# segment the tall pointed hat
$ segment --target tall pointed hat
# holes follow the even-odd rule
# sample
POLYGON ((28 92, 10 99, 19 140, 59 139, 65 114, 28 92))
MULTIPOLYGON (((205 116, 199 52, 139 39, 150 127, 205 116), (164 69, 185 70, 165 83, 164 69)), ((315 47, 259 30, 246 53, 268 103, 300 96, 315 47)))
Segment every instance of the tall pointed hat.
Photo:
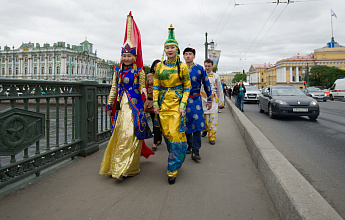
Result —
POLYGON ((175 38, 174 29, 174 28, 171 23, 169 30, 168 28, 169 32, 168 38, 165 42, 164 46, 170 45, 174 45, 178 48, 179 47, 178 43, 175 38))
POLYGON ((127 15, 126 29, 124 38, 124 42, 121 53, 132 53, 136 55, 136 66, 139 67, 143 67, 142 49, 141 44, 141 37, 140 32, 133 18, 131 11, 130 11, 128 17, 127 15))

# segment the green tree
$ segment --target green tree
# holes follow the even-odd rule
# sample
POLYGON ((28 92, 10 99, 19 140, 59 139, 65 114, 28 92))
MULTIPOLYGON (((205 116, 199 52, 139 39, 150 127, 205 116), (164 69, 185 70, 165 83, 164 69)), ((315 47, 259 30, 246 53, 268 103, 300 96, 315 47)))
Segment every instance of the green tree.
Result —
POLYGON ((241 81, 246 82, 247 80, 247 75, 245 74, 241 74, 239 73, 235 75, 232 81, 232 83, 238 82, 241 81))
POLYGON ((309 82, 309 86, 322 86, 328 88, 332 86, 336 79, 338 79, 345 76, 345 70, 342 70, 336 67, 332 67, 321 65, 316 65, 318 66, 313 66, 310 71, 309 82))

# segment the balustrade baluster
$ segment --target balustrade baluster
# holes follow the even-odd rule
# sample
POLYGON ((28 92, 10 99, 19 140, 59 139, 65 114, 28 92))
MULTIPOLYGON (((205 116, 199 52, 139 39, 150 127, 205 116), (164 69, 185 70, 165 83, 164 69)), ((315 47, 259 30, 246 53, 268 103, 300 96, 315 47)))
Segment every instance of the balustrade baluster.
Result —
POLYGON ((56 101, 56 147, 59 147, 59 99, 57 96, 56 101))
POLYGON ((65 139, 64 144, 68 144, 67 139, 67 101, 68 97, 64 97, 65 103, 64 102, 65 106, 64 104, 65 109, 63 110, 65 110, 64 115, 64 125, 65 139))
POLYGON ((101 132, 103 132, 104 131, 103 126, 103 95, 101 95, 101 110, 100 108, 101 114, 101 132))
MULTIPOLYGON (((105 105, 103 108, 103 111, 105 111, 105 128, 107 131, 108 127, 108 116, 107 112, 105 108, 105 105)), ((108 96, 107 94, 105 97, 105 104, 107 104, 108 96)))
MULTIPOLYGON (((36 112, 39 113, 40 111, 40 100, 38 97, 36 100, 36 112)), ((38 155, 40 154, 40 144, 38 140, 36 143, 36 149, 35 154, 38 155)))
POLYGON ((50 98, 46 98, 46 149, 47 151, 50 150, 50 111, 49 107, 50 103, 50 98))
POLYGON ((72 97, 72 142, 76 141, 75 140, 75 97, 72 97))
POLYGON ((76 100, 76 135, 77 139, 81 139, 81 120, 80 105, 80 97, 77 97, 76 100))
MULTIPOLYGON (((25 99, 23 100, 24 102, 24 109, 27 110, 28 110, 28 103, 29 99, 25 99)), ((24 153, 23 158, 28 158, 29 157, 28 148, 26 148, 25 150, 24 148, 24 153)))

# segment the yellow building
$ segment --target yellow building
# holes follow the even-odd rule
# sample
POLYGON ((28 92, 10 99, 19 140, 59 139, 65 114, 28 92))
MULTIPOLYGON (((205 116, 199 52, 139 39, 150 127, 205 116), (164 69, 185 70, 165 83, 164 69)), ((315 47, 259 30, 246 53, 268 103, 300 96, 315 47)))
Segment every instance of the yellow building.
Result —
POLYGON ((273 67, 273 65, 269 63, 268 64, 264 63, 266 64, 252 64, 247 74, 249 79, 249 84, 254 85, 255 85, 259 88, 263 88, 267 86, 266 79, 267 79, 266 74, 267 69, 269 69, 273 67))
POLYGON ((242 73, 240 72, 231 72, 233 73, 219 74, 221 80, 225 80, 224 81, 227 86, 232 86, 230 87, 234 86, 234 82, 233 84, 232 82, 233 79, 237 73, 242 73))

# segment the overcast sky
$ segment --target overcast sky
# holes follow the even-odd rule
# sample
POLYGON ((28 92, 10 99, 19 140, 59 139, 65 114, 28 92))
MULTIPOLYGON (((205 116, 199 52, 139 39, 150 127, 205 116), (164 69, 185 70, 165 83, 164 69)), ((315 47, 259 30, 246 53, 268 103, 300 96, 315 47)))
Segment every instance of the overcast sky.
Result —
POLYGON ((331 8, 338 18, 332 17, 335 41, 345 46, 345 0, 301 0, 288 4, 284 3, 276 4, 271 2, 276 0, 179 0, 172 1, 156 0, 59 0, 52 1, 44 0, 0 0, 0 45, 2 50, 5 45, 17 48, 23 43, 54 43, 62 40, 67 44, 78 45, 86 39, 94 45, 99 58, 110 60, 119 61, 121 48, 124 36, 126 17, 130 10, 141 32, 143 50, 144 64, 149 65, 156 59, 160 59, 163 52, 163 45, 168 35, 168 28, 171 23, 175 28, 175 36, 182 50, 188 46, 195 48, 197 52, 195 62, 202 65, 205 55, 205 32, 208 32, 208 41, 213 40, 217 45, 216 49, 221 50, 219 65, 219 73, 226 73, 234 71, 248 71, 251 64, 270 63, 274 64, 279 60, 297 55, 306 55, 312 53, 314 49, 324 47, 331 38, 331 8))

